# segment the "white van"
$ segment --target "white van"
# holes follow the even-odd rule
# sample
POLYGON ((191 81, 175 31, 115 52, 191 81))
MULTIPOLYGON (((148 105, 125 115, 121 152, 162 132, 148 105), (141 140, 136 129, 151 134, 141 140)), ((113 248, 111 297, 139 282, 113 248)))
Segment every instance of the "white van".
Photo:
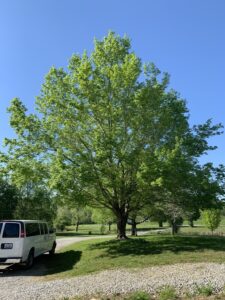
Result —
POLYGON ((0 264, 12 264, 19 263, 23 265, 27 268, 31 267, 33 264, 34 258, 44 253, 49 252, 50 255, 54 254, 56 246, 56 238, 54 230, 50 230, 47 223, 42 221, 34 220, 0 220, 0 264))

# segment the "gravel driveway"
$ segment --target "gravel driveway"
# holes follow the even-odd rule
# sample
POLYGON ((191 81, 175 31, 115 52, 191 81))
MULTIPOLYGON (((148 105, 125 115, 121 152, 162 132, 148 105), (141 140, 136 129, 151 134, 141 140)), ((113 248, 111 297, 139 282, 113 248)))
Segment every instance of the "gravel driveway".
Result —
MULTIPOLYGON (((157 266, 148 268, 131 270, 126 269, 110 270, 100 272, 96 274, 76 277, 68 279, 55 280, 49 281, 44 281, 43 274, 45 270, 43 265, 37 263, 33 269, 26 271, 12 271, 0 276, 0 299, 9 300, 58 300, 66 297, 92 295, 97 293, 110 294, 131 292, 137 290, 144 290, 152 293, 156 291, 161 287, 168 285, 175 286, 178 292, 185 290, 193 291, 199 286, 210 284, 216 292, 223 290, 225 285, 225 264, 207 263, 179 264, 163 266, 157 266)), ((72 243, 90 239, 94 237, 75 237, 73 238, 64 238, 58 240, 58 250, 72 243)))
POLYGON ((147 268, 139 270, 127 270, 123 269, 119 270, 104 271, 97 274, 77 277, 62 280, 46 281, 44 282, 30 278, 14 276, 0 278, 0 299, 11 300, 54 300, 64 299, 64 297, 91 295, 98 293, 110 294, 131 292, 137 290, 144 290, 153 293, 163 286, 168 285, 173 286, 180 292, 187 290, 191 292, 196 290, 196 286, 200 286, 210 284, 216 292, 223 290, 225 283, 225 264, 205 263, 200 263, 196 264, 180 264, 156 267, 147 268))

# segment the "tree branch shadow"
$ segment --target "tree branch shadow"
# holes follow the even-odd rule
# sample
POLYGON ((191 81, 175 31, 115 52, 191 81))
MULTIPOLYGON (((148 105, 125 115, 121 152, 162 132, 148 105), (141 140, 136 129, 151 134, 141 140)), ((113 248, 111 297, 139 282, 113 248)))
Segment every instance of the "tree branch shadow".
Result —
POLYGON ((207 250, 221 251, 225 251, 225 237, 217 237, 209 236, 211 237, 200 236, 202 237, 196 236, 178 236, 174 237, 168 236, 157 236, 157 238, 148 239, 140 238, 134 238, 123 241, 113 240, 102 242, 96 244, 90 245, 89 249, 101 249, 105 251, 102 257, 110 256, 111 257, 125 256, 132 255, 130 256, 142 255, 161 254, 161 253, 169 251, 177 254, 181 252, 199 252, 207 250))

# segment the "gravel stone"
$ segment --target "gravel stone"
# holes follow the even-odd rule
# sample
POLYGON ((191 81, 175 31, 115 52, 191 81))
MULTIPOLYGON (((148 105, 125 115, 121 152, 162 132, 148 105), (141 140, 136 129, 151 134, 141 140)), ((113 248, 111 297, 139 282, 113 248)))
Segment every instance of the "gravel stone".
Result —
POLYGON ((12 276, 8 275, 0 277, 0 299, 9 300, 15 300, 19 299, 24 300, 53 300, 73 297, 78 296, 83 297, 101 293, 107 295, 119 293, 127 293, 139 290, 155 293, 161 288, 167 285, 174 286, 178 293, 181 294, 187 291, 190 293, 195 293, 198 286, 210 285, 216 293, 223 290, 225 285, 225 264, 211 263, 186 263, 180 264, 161 266, 157 266, 141 269, 126 269, 108 270, 94 274, 66 279, 44 281, 43 276, 38 277, 30 276, 12 276))

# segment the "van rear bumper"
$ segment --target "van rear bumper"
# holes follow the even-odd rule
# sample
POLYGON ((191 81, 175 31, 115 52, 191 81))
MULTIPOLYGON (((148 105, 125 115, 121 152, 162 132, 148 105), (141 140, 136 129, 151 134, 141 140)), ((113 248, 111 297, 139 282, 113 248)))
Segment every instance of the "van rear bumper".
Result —
POLYGON ((1 258, 0 256, 0 263, 2 264, 6 263, 4 264, 16 263, 20 263, 22 261, 22 257, 15 257, 1 258))

